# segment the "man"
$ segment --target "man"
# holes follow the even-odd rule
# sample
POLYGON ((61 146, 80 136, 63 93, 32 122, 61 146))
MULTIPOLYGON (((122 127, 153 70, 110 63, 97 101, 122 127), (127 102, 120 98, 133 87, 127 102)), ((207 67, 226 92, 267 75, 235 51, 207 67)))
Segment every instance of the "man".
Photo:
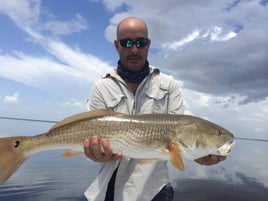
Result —
MULTIPOLYGON (((119 59, 117 69, 109 73, 102 79, 96 82, 93 88, 91 97, 88 102, 88 110, 108 108, 120 112, 129 114, 148 113, 167 113, 178 114, 183 113, 183 103, 180 90, 175 80, 171 77, 160 73, 159 69, 150 66, 147 57, 151 41, 148 37, 148 32, 146 24, 140 19, 135 17, 130 17, 121 21, 117 28, 117 38, 114 42, 115 47, 119 55, 119 59)), ((99 162, 103 162, 102 167, 97 178, 85 193, 88 200, 107 201, 152 201, 169 201, 173 200, 173 189, 169 182, 167 163, 166 161, 154 161, 147 163, 142 163, 138 160, 130 159, 123 156, 124 153, 113 153, 107 141, 94 136, 90 139, 85 139, 84 146, 85 155, 94 161, 99 162)), ((210 156, 195 160, 202 165, 213 165, 226 158, 224 157, 210 156)))

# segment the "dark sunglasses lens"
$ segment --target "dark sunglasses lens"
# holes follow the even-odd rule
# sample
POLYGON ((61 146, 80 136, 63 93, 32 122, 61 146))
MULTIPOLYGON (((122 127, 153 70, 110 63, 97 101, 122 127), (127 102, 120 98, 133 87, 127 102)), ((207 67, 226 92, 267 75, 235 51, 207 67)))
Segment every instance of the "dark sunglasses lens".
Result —
POLYGON ((148 43, 148 39, 144 38, 139 38, 135 41, 137 42, 135 42, 130 39, 121 39, 120 41, 120 45, 126 48, 132 48, 134 43, 135 43, 136 47, 139 48, 146 46, 148 43))
POLYGON ((121 39, 120 41, 120 45, 126 48, 131 48, 132 47, 134 42, 132 40, 128 39, 121 39))
POLYGON ((148 39, 142 38, 141 39, 137 39, 136 42, 136 46, 139 48, 146 46, 148 43, 148 39))

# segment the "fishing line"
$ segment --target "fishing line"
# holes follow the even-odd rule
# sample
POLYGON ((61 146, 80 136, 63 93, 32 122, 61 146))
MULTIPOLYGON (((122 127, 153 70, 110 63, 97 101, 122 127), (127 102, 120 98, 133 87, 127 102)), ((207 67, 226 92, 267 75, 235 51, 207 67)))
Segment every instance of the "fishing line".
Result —
POLYGON ((245 138, 235 137, 235 139, 240 140, 254 141, 268 142, 268 140, 263 139, 249 138, 245 138))
POLYGON ((37 122, 48 123, 58 123, 58 121, 44 120, 33 119, 19 118, 4 117, 0 117, 0 119, 12 120, 25 121, 37 122))
MULTIPOLYGON (((48 123, 58 123, 58 121, 46 120, 33 119, 21 118, 4 117, 0 117, 0 119, 12 120, 25 121, 37 122, 48 123)), ((268 140, 264 139, 249 138, 235 137, 235 139, 239 140, 252 141, 267 142, 268 142, 268 140)))

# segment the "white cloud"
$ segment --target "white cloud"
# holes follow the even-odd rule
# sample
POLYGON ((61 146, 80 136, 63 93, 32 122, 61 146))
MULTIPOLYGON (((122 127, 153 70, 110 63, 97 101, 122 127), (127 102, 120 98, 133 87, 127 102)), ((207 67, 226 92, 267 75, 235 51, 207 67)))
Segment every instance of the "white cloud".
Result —
POLYGON ((212 41, 227 41, 232 38, 236 37, 238 35, 235 32, 231 31, 226 34, 222 34, 223 31, 221 27, 215 26, 213 30, 209 33, 211 34, 209 34, 212 41))
POLYGON ((8 96, 10 95, 8 95, 3 98, 3 102, 6 103, 12 104, 20 102, 19 101, 19 93, 13 93, 15 94, 8 96))
POLYGON ((78 47, 74 48, 70 47, 63 42, 54 40, 39 33, 40 30, 44 29, 52 31, 54 34, 59 35, 70 34, 87 28, 85 21, 79 14, 76 14, 73 20, 61 22, 62 21, 50 21, 43 25, 39 22, 40 0, 16 1, 11 0, 0 4, 0 11, 6 14, 13 20, 16 25, 25 31, 31 36, 31 40, 41 47, 47 53, 42 56, 36 56, 17 51, 12 54, 6 54, 0 53, 0 76, 9 79, 34 87, 54 93, 68 96, 76 95, 80 96, 83 92, 88 90, 90 83, 99 78, 111 68, 107 62, 101 60, 97 57, 93 55, 81 52, 78 47), (77 94, 69 94, 69 91, 73 91, 77 94))
MULTIPOLYGON (((268 10, 268 6, 261 4, 259 0, 231 2, 220 1, 207 1, 200 3, 192 2, 194 1, 171 0, 167 3, 164 1, 154 1, 153 5, 151 1, 138 0, 136 1, 125 1, 126 6, 122 6, 122 1, 115 1, 124 9, 117 10, 118 6, 113 10, 116 14, 111 18, 105 34, 108 40, 112 42, 116 25, 123 17, 130 16, 137 16, 143 19, 147 23, 149 30, 149 36, 152 40, 151 46, 154 50, 150 55, 150 62, 161 67, 162 66, 172 72, 176 78, 184 81, 186 87, 205 93, 215 94, 224 96, 233 93, 248 97, 243 100, 243 104, 254 101, 259 101, 265 99, 268 95, 267 84, 268 86, 267 69, 268 62, 266 56, 268 45, 267 30, 268 10), (199 30, 199 35, 192 33, 196 30, 199 30)), ((101 1, 105 5, 113 2, 112 0, 101 1)))
POLYGON ((257 104, 253 102, 243 105, 237 104, 242 101, 246 97, 241 97, 232 93, 228 96, 217 96, 201 93, 183 88, 183 94, 184 100, 187 113, 199 116, 210 120, 220 125, 233 132, 236 137, 243 137, 254 138, 267 139, 267 134, 266 132, 268 129, 267 121, 268 117, 268 99, 262 101, 257 104))
POLYGON ((176 50, 183 47, 190 43, 195 41, 196 40, 203 40, 208 38, 211 42, 224 42, 229 40, 237 36, 237 35, 235 32, 231 31, 225 34, 223 32, 223 28, 216 26, 211 29, 205 30, 207 31, 196 30, 192 31, 189 35, 181 39, 181 40, 163 44, 162 47, 163 49, 168 48, 166 49, 176 50))
POLYGON ((44 44, 45 46, 45 50, 55 57, 60 61, 75 69, 79 70, 80 72, 87 73, 94 77, 103 75, 107 70, 111 68, 107 62, 103 61, 97 57, 93 55, 84 53, 79 50, 79 48, 75 48, 75 49, 68 46, 66 44, 59 41, 50 40, 46 40, 48 41, 44 44))
POLYGON ((71 34, 75 32, 81 32, 79 31, 88 29, 88 27, 85 20, 80 14, 76 14, 74 18, 70 21, 61 21, 55 20, 53 21, 49 21, 42 25, 40 25, 40 30, 50 31, 54 34, 52 35, 67 35, 71 34))
POLYGON ((199 34, 199 33, 198 29, 197 31, 193 31, 191 34, 184 38, 178 41, 176 41, 170 44, 163 44, 163 48, 166 48, 175 50, 185 45, 186 45, 191 42, 198 38, 199 34))
POLYGON ((7 15, 14 21, 16 25, 24 30, 29 33, 32 31, 31 28, 32 25, 36 24, 39 18, 41 0, 20 0, 22 1, 12 0, 6 1, 2 0, 0 4, 0 12, 1 12, 7 15))
POLYGON ((20 52, 14 52, 14 56, 10 55, 0 55, 0 73, 2 77, 16 81, 32 87, 35 87, 50 92, 67 96, 75 95, 80 96, 86 91, 90 85, 90 83, 99 78, 106 72, 110 69, 110 66, 96 57, 82 53, 78 50, 73 49, 60 42, 52 41, 48 41, 47 51, 51 53, 50 57, 38 57, 30 55, 26 55, 20 52), (51 55, 57 58, 59 61, 51 58, 51 55), (68 93, 73 90, 73 94, 68 93))
POLYGON ((0 6, 0 12, 4 13, 12 19, 17 26, 26 32, 30 35, 35 38, 42 38, 41 34, 37 31, 50 31, 54 35, 69 35, 75 32, 79 32, 82 30, 86 30, 88 27, 85 20, 81 15, 77 13, 72 20, 68 21, 50 20, 43 24, 39 19, 42 12, 40 11, 41 7, 41 0, 23 0, 19 1, 15 0, 11 0, 7 1, 1 1, 0 6))
POLYGON ((114 11, 120 7, 124 4, 127 4, 128 2, 128 0, 111 0, 113 1, 109 0, 90 0, 93 2, 101 2, 104 6, 105 4, 105 6, 107 10, 112 12, 113 11, 114 11))

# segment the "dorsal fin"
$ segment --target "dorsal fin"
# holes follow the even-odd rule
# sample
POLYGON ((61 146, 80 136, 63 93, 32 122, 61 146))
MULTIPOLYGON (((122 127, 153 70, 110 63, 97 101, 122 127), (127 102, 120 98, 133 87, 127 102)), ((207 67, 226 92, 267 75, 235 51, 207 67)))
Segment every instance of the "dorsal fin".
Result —
POLYGON ((51 131, 58 128, 66 125, 72 123, 83 120, 88 119, 93 119, 102 117, 107 116, 114 116, 122 114, 123 113, 119 113, 112 110, 106 109, 99 109, 90 111, 86 112, 83 112, 66 118, 54 125, 49 131, 51 131))

